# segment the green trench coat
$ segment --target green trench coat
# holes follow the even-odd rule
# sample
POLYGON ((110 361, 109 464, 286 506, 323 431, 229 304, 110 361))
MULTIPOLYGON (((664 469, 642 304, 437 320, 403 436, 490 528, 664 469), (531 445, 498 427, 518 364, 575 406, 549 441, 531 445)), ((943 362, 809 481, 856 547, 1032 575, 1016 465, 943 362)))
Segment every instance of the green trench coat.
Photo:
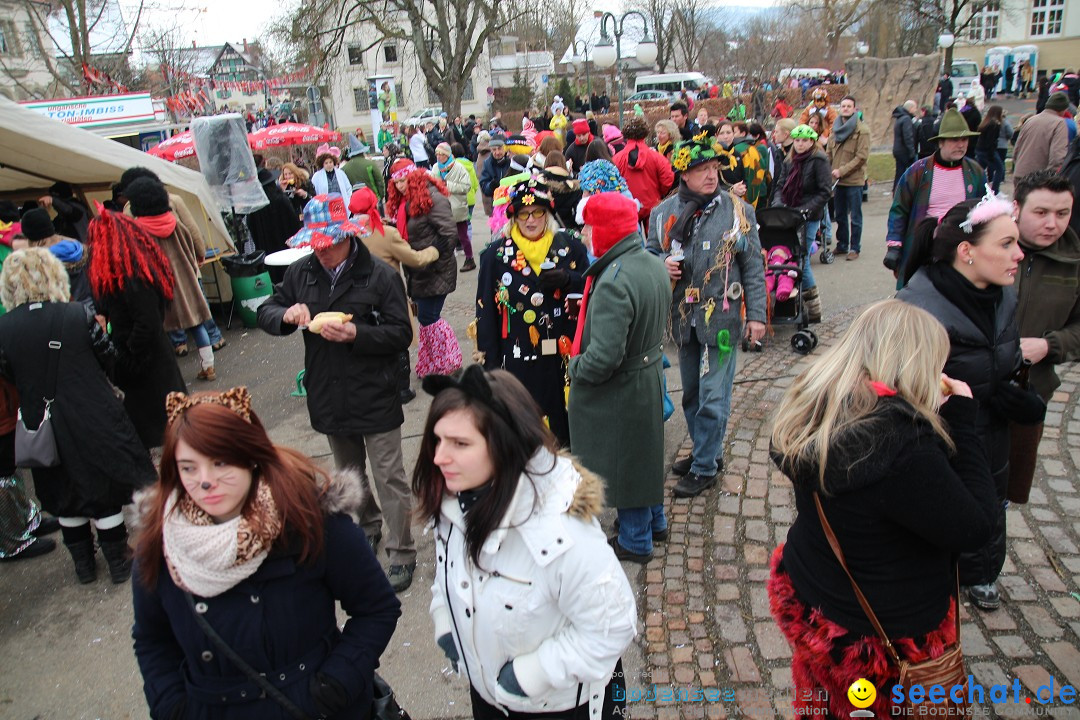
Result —
POLYGON ((568 408, 572 451, 582 464, 606 481, 607 503, 613 508, 631 508, 653 506, 663 502, 664 450, 662 367, 663 342, 672 296, 669 277, 661 261, 644 250, 641 236, 636 232, 615 244, 588 269, 585 276, 594 278, 587 305, 580 355, 570 361, 571 390, 568 408))

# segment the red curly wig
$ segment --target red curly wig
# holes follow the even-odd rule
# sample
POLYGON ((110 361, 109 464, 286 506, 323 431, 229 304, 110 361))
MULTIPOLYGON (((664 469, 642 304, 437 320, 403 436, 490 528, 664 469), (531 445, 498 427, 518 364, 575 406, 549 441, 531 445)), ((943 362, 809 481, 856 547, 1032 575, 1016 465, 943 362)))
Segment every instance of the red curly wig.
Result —
POLYGON ((404 199, 406 203, 406 211, 408 218, 426 214, 431 210, 433 203, 428 187, 433 186, 443 195, 449 197, 450 193, 444 182, 431 176, 427 170, 418 167, 407 176, 407 188, 404 197, 398 190, 395 182, 388 183, 386 208, 388 217, 393 218, 397 216, 400 203, 404 199))
POLYGON ((157 289, 167 301, 173 300, 174 278, 172 269, 160 246, 132 219, 122 214, 101 209, 101 214, 90 222, 87 235, 87 242, 90 254, 88 276, 94 298, 106 297, 121 293, 129 280, 140 280, 148 286, 157 289))

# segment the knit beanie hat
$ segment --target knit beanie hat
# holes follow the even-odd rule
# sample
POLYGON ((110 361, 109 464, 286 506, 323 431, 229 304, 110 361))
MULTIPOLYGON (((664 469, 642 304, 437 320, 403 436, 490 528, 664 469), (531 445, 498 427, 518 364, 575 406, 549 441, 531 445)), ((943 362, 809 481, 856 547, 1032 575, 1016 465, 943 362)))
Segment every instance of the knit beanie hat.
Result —
POLYGON ((588 196, 582 209, 582 217, 586 225, 592 226, 592 248, 595 255, 599 257, 621 240, 638 230, 638 203, 615 191, 588 196))
POLYGON ((170 211, 168 192, 163 184, 148 177, 141 177, 131 182, 124 190, 124 194, 128 199, 131 212, 134 217, 148 217, 161 215, 170 211))
POLYGON ((46 239, 56 234, 53 223, 47 211, 41 208, 36 208, 28 211, 23 215, 21 223, 22 232, 29 242, 34 242, 46 239))
POLYGON ((435 149, 435 154, 442 154, 448 156, 452 158, 453 155, 450 144, 445 142, 440 142, 435 149))
POLYGON ((405 158, 399 158, 391 164, 390 172, 391 180, 397 180, 409 176, 407 175, 417 168, 411 159, 405 158))
POLYGON ((1046 103, 1045 108, 1053 111, 1062 112, 1068 110, 1069 106, 1068 96, 1062 92, 1056 92, 1051 94, 1046 103))
POLYGON ((590 133, 590 127, 587 119, 579 118, 573 121, 572 126, 575 135, 585 135, 590 133))

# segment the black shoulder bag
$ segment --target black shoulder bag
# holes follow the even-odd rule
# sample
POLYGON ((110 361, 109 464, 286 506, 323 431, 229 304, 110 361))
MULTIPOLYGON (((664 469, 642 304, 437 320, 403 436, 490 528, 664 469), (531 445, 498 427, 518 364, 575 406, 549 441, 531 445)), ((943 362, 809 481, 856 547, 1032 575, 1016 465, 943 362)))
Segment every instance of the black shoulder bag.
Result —
POLYGON ((27 428, 20 408, 15 429, 15 452, 16 466, 22 468, 50 468, 59 466, 61 462, 51 421, 51 406, 55 400, 59 358, 62 346, 64 306, 54 308, 54 317, 51 326, 50 339, 48 343, 49 362, 48 366, 45 393, 45 410, 39 426, 33 431, 27 428))

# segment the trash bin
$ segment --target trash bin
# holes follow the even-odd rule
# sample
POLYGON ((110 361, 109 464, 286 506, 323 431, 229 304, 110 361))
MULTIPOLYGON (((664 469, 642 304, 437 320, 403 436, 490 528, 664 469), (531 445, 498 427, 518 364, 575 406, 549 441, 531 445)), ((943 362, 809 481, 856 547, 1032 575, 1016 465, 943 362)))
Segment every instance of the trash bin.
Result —
POLYGON ((257 328, 257 309, 272 294, 273 288, 270 277, 264 266, 264 252, 260 251, 253 253, 223 257, 221 262, 226 272, 230 277, 234 305, 245 327, 250 328, 257 328))

